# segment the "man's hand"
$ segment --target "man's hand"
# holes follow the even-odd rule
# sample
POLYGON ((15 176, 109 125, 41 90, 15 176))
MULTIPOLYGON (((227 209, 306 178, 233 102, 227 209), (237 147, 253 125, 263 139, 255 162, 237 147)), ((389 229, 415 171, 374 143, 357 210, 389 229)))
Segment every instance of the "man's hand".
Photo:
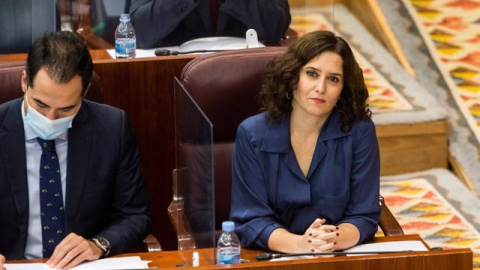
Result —
POLYGON ((51 257, 46 263, 50 268, 55 269, 69 269, 73 267, 86 260, 91 261, 99 259, 102 255, 103 251, 99 248, 92 242, 74 233, 71 233, 63 239, 57 246, 54 251, 51 257))
POLYGON ((5 270, 4 265, 5 261, 5 257, 4 256, 0 254, 0 270, 5 270))

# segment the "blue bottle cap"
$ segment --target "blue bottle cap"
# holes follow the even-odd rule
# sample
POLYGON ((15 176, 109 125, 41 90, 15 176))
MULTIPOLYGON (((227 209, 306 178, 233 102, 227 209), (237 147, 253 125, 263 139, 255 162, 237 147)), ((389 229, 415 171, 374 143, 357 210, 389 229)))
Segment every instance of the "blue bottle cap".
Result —
POLYGON ((128 14, 121 14, 120 17, 120 21, 121 23, 125 23, 130 22, 131 18, 130 20, 130 15, 128 14))
POLYGON ((226 232, 230 232, 234 230, 235 226, 234 222, 230 221, 225 221, 223 222, 222 223, 222 230, 226 232))

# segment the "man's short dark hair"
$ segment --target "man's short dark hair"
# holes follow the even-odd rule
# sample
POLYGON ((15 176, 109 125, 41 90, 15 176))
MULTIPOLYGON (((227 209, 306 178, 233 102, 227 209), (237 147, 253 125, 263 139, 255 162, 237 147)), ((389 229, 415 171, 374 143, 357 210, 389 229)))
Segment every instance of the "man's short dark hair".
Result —
POLYGON ((51 78, 54 81, 58 83, 68 83, 71 79, 77 75, 82 76, 82 96, 83 96, 89 84, 93 71, 93 65, 91 57, 87 48, 84 43, 77 37, 75 33, 68 31, 60 31, 58 32, 48 32, 34 42, 28 53, 26 65, 26 71, 27 85, 34 88, 33 81, 39 70, 43 68, 51 78))

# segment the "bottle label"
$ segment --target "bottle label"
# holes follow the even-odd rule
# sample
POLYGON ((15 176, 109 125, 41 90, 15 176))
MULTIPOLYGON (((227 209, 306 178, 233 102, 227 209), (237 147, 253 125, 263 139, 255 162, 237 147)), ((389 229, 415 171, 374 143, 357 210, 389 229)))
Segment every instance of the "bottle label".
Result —
POLYGON ((127 55, 129 55, 135 53, 136 47, 136 43, 134 39, 120 39, 115 42, 115 50, 116 54, 127 55))
POLYGON ((233 264, 240 263, 240 253, 238 248, 222 248, 224 249, 219 249, 218 252, 217 257, 218 255, 218 264, 233 264))

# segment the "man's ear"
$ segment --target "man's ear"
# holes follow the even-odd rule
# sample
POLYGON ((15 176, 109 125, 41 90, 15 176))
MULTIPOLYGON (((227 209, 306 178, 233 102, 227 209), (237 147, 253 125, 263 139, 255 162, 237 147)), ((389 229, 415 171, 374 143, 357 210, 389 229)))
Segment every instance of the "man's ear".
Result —
POLYGON ((28 86, 27 81, 26 73, 25 69, 22 73, 21 82, 22 91, 25 93, 27 89, 27 84, 28 86))

